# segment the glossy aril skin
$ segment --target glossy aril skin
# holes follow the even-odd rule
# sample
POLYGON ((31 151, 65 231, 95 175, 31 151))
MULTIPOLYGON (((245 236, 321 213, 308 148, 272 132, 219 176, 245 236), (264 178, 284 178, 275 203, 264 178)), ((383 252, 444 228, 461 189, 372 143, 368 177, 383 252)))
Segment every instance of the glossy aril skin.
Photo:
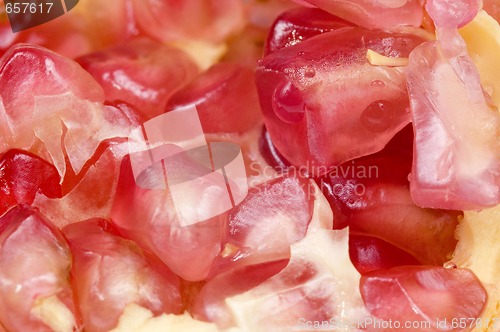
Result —
POLYGON ((354 26, 354 24, 339 18, 326 12, 316 8, 307 8, 299 7, 284 12, 277 17, 268 35, 264 51, 264 56, 272 53, 282 48, 294 45, 317 35, 345 27, 354 26))
MULTIPOLYGON (((112 219, 125 236, 132 239, 145 249, 154 253, 175 273, 186 280, 195 281, 204 279, 208 274, 212 261, 220 253, 223 226, 226 215, 222 214, 207 220, 188 225, 183 225, 178 218, 171 193, 168 189, 146 189, 138 185, 135 181, 130 162, 130 156, 126 156, 122 162, 117 190, 111 213, 112 219)), ((201 213, 208 207, 216 206, 221 194, 227 191, 227 187, 222 188, 215 184, 200 182, 199 191, 187 193, 190 199, 198 199, 198 208, 201 213), (213 189, 212 195, 204 195, 205 190, 213 189)), ((185 170, 192 166, 188 160, 179 160, 178 171, 185 170)), ((155 183, 165 179, 158 179, 146 171, 143 176, 155 183)))
MULTIPOLYGON (((475 275, 469 269, 448 269, 441 267, 423 266, 421 267, 398 267, 386 270, 376 271, 363 276, 360 283, 361 294, 370 313, 379 319, 397 321, 403 326, 408 321, 426 325, 418 325, 413 328, 405 327, 406 331, 470 331, 476 324, 459 325, 452 322, 463 320, 471 320, 479 317, 484 307, 487 297, 485 290, 475 275)), ((377 329, 367 329, 375 331, 377 329)))
POLYGON ((350 258, 356 268, 362 275, 370 272, 393 267, 405 265, 421 265, 416 258, 404 251, 392 245, 387 242, 375 237, 362 235, 350 234, 349 239, 349 250, 350 258))
POLYGON ((198 68, 185 53, 179 50, 145 38, 137 39, 94 53, 86 55, 77 59, 78 63, 92 75, 103 88, 106 100, 110 102, 123 101, 133 105, 147 120, 162 113, 169 98, 181 87, 192 79, 198 73, 198 68))
POLYGON ((256 71, 256 81, 266 126, 276 147, 291 164, 310 168, 333 166, 354 158, 381 150, 394 134, 409 123, 408 100, 403 69, 399 67, 374 66, 369 64, 366 58, 368 48, 390 57, 407 57, 410 51, 424 40, 420 33, 393 33, 366 30, 359 28, 346 28, 322 34, 295 45, 280 50, 265 57, 259 64, 256 71))
POLYGON ((95 219, 82 222, 74 223, 64 228, 63 232, 68 241, 73 257, 72 275, 77 299, 86 331, 93 332, 103 332, 108 331, 117 325, 118 320, 127 304, 135 303, 149 309, 155 314, 168 313, 179 314, 182 310, 181 296, 179 289, 179 279, 160 262, 145 253, 133 242, 120 237, 110 223, 104 220, 95 219))
POLYGON ((125 141, 120 142, 105 142, 100 145, 93 157, 88 161, 80 174, 75 177, 75 182, 71 183, 65 183, 64 190, 64 196, 59 198, 51 198, 44 195, 37 195, 32 204, 53 221, 53 223, 59 227, 63 227, 74 222, 94 218, 102 218, 109 219, 111 216, 111 209, 116 190, 122 157, 128 153, 128 148, 125 141))
POLYGON ((260 122, 261 116, 258 98, 254 83, 254 71, 240 65, 229 63, 221 63, 213 66, 198 76, 186 86, 171 97, 166 108, 167 112, 192 105, 196 106, 204 133, 220 133, 231 132, 242 133, 248 130, 260 122))
MULTIPOLYGON (((92 156, 84 165, 78 174, 66 174, 66 180, 62 184, 62 197, 55 198, 41 194, 36 195, 33 205, 59 227, 63 227, 73 222, 95 218, 109 219, 111 215, 111 208, 116 189, 122 159, 129 151, 126 140, 122 138, 113 138, 101 142, 92 156)), ((135 127, 144 121, 134 108, 124 102, 113 104, 104 105, 104 116, 112 123, 126 127, 135 127)))
POLYGON ((211 43, 219 43, 243 27, 245 15, 243 2, 236 0, 210 0, 206 1, 190 0, 180 2, 176 0, 167 0, 159 2, 154 0, 131 0, 136 17, 139 30, 144 34, 163 42, 186 40, 199 40, 211 43))
MULTIPOLYGON (((160 331, 199 330, 169 325, 174 321, 205 320, 225 331, 289 332, 296 330, 341 330, 323 322, 357 323, 373 319, 419 323, 426 320, 431 331, 438 331, 437 321, 446 318, 447 331, 481 316, 488 294, 470 270, 440 267, 475 266, 486 261, 452 256, 459 233, 462 250, 474 253, 482 247, 467 240, 467 223, 459 224, 463 212, 454 209, 478 209, 498 203, 498 121, 490 87, 482 85, 457 30, 475 16, 480 0, 81 0, 66 16, 14 35, 7 22, 4 0, 0 0, 0 332, 110 332, 127 306, 132 303, 150 311, 160 331), (188 152, 147 166, 136 175, 130 161, 137 157, 162 159, 155 152, 163 147, 156 136, 170 136, 169 123, 148 121, 195 104, 207 142, 231 142, 240 146, 250 191, 240 205, 225 208, 231 180, 205 176, 216 166, 196 163, 188 152), (367 56, 368 49, 382 54, 385 58, 367 56), (304 322, 321 322, 321 328, 312 327, 304 322), (148 139, 135 142, 135 134, 148 139), (191 181, 191 186, 173 188, 191 181)), ((494 277, 486 275, 496 267, 488 265, 476 271, 490 291, 490 308, 495 308, 494 277)), ((135 331, 136 317, 122 317, 120 325, 135 331)), ((484 0, 485 9, 497 16, 496 1, 484 0)), ((412 330, 403 328, 378 329, 369 325, 367 331, 412 330)), ((184 148, 193 143, 190 136, 178 144, 184 148)), ((493 264, 495 251, 483 251, 493 264)), ((491 323, 489 308, 481 324, 491 323)), ((481 51, 477 58, 495 56, 481 51)))
POLYGON ((37 156, 21 150, 9 150, 0 157, 0 215, 4 214, 7 210, 18 204, 32 204, 35 196, 38 192, 48 197, 56 198, 62 195, 60 183, 60 178, 55 167, 37 156))
POLYGON ((236 323, 230 313, 224 299, 244 292, 250 290, 274 275, 280 272, 287 264, 289 260, 280 260, 254 265, 241 267, 218 275, 207 283, 197 295, 193 304, 190 310, 194 317, 201 320, 216 322, 222 328, 234 326, 236 323))
POLYGON ((454 234, 461 212, 440 210, 424 209, 417 206, 412 201, 409 190, 408 175, 411 169, 411 128, 408 127, 391 141, 387 148, 376 154, 351 161, 336 168, 328 175, 318 180, 318 184, 323 190, 331 205, 334 212, 334 228, 338 229, 349 226, 350 231, 357 234, 377 237, 409 253, 422 263, 440 265, 449 260, 456 244, 454 234))
POLYGON ((119 137, 127 137, 130 130, 129 123, 122 112, 111 112, 103 107, 104 94, 102 89, 96 81, 74 61, 41 47, 24 44, 18 44, 9 50, 0 60, 0 116, 4 119, 0 124, 0 151, 3 152, 13 148, 25 149, 52 163, 56 168, 64 182, 69 180, 81 171, 87 161, 91 158, 102 141, 119 137))
POLYGON ((425 43, 416 48, 410 57, 407 73, 413 123, 415 134, 414 159, 410 181, 412 197, 416 204, 423 207, 449 209, 478 210, 500 204, 500 148, 499 144, 500 118, 497 107, 491 104, 481 83, 479 73, 467 51, 467 45, 459 34, 457 28, 474 17, 477 7, 474 1, 465 1, 464 4, 473 3, 471 8, 458 6, 460 10, 453 14, 459 16, 452 19, 438 11, 431 12, 436 23, 438 40, 425 43))
POLYGON ((264 265, 269 270, 262 272, 262 266, 252 266, 222 274, 209 281, 202 289, 192 310, 196 317, 216 322, 219 327, 224 328, 236 325, 245 326, 250 330, 289 331, 298 327, 301 320, 318 321, 333 319, 357 320, 365 318, 361 297, 358 291, 359 276, 349 260, 347 250, 347 231, 311 230, 305 237, 291 247, 291 258, 286 267, 281 268, 279 262, 264 265), (268 272, 272 266, 272 275, 268 272), (262 276, 267 276, 262 282, 262 276))
POLYGON ((379 29, 401 25, 411 25, 417 27, 421 25, 423 12, 422 5, 419 0, 404 0, 400 1, 384 0, 379 1, 363 0, 329 1, 331 0, 293 0, 299 3, 312 5, 343 18, 344 19, 356 23, 357 25, 372 29, 379 29))
MULTIPOLYGON (((349 250, 351 260, 358 271, 363 274, 375 270, 403 265, 420 265, 419 261, 413 256, 405 251, 377 237, 372 233, 361 233, 366 235, 356 234, 355 226, 350 235, 349 250)), ((411 126, 407 126, 391 140, 387 146, 377 155, 386 158, 393 155, 400 156, 396 167, 390 173, 392 178, 398 183, 407 185, 407 175, 411 166, 411 148, 413 141, 413 134, 411 126)), ((286 172, 290 167, 290 165, 277 150, 272 143, 266 130, 264 129, 260 138, 260 150, 267 162, 278 170, 286 172)), ((320 179, 318 181, 331 204, 335 215, 334 226, 339 229, 349 225, 349 219, 342 210, 346 207, 341 203, 340 195, 334 195, 332 185, 320 179)), ((352 193, 346 192, 345 194, 348 198, 351 197, 352 193)), ((456 243, 450 236, 451 243, 456 243)), ((352 164, 346 166, 353 167, 352 164)))
POLYGON ((212 273, 218 273, 235 267, 288 259, 290 255, 290 245, 298 241, 304 237, 312 217, 314 200, 312 193, 313 184, 308 179, 290 174, 267 182, 251 189, 243 202, 229 212, 224 236, 222 240, 224 249, 214 262, 212 273))
POLYGON ((54 318, 50 310, 44 313, 43 306, 45 300, 56 304, 59 312, 63 311, 64 331, 71 330, 77 326, 78 320, 73 300, 73 293, 70 283, 69 271, 72 263, 70 250, 59 230, 34 210, 26 206, 20 205, 0 218, 0 322, 9 331, 44 332, 52 332, 55 325, 48 325, 54 318))
POLYGON ((430 0, 426 2, 425 9, 434 21, 434 25, 440 28, 460 28, 473 20, 481 8, 482 4, 482 0, 461 0, 453 2, 434 0, 430 0))
POLYGON ((271 166, 281 171, 285 170, 290 167, 290 163, 286 160, 274 145, 268 131, 264 126, 262 129, 261 134, 259 138, 259 150, 266 162, 271 166))
POLYGON ((16 33, 13 33, 8 23, 6 15, 2 13, 4 0, 0 0, 0 56, 12 45, 20 42, 43 46, 70 58, 74 58, 109 46, 136 35, 137 31, 131 10, 131 6, 127 5, 130 0, 110 0, 106 1, 94 0, 79 1, 77 5, 65 15, 39 26, 16 33))

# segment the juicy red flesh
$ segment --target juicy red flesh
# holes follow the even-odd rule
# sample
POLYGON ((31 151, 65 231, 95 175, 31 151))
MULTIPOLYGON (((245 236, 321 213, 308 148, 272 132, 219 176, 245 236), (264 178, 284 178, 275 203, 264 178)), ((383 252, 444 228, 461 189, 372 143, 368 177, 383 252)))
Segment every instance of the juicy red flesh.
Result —
POLYGON ((456 226, 461 212, 440 210, 424 209, 414 205, 410 195, 408 178, 411 168, 412 158, 408 148, 411 144, 412 129, 408 127, 391 141, 385 149, 378 153, 351 161, 334 168, 328 175, 317 180, 318 185, 322 188, 333 209, 334 215, 334 228, 339 229, 349 226, 350 230, 357 234, 377 237, 409 253, 423 263, 440 265, 449 260, 457 242, 454 236, 456 226))
POLYGON ((341 1, 313 0, 293 0, 299 3, 312 5, 339 16, 360 26, 372 29, 380 29, 397 26, 406 25, 419 26, 421 25, 423 13, 422 2, 418 0, 392 1, 349 0, 341 1))
POLYGON ((19 204, 26 204, 30 205, 38 192, 48 197, 54 198, 62 195, 59 175, 54 166, 35 155, 21 150, 10 150, 0 157, 0 216, 10 208, 19 204))
POLYGON ((404 74, 402 68, 395 67, 373 66, 367 62, 366 53, 370 49, 390 57, 407 57, 413 48, 425 40, 416 33, 391 33, 379 31, 371 31, 359 28, 344 28, 321 34, 295 45, 281 49, 263 58, 256 69, 256 81, 265 122, 271 138, 278 149, 291 164, 311 168, 337 165, 348 160, 381 150, 396 133, 409 123, 410 115, 407 110, 409 104, 404 74))
POLYGON ((482 4, 482 1, 476 0, 462 0, 451 3, 449 3, 433 0, 426 1, 425 9, 433 21, 435 26, 441 28, 450 28, 454 29, 463 27, 468 23, 473 20, 481 8, 482 4))
POLYGON ((167 102, 171 95, 196 75, 198 69, 185 53, 179 50, 148 39, 142 38, 133 40, 117 46, 81 57, 77 60, 99 83, 103 87, 107 101, 112 102, 121 100, 133 105, 147 118, 151 118, 162 113, 167 102))
POLYGON ((131 0, 139 31, 144 34, 163 42, 178 41, 206 41, 216 44, 224 41, 228 37, 243 26, 245 10, 244 5, 240 0, 210 0, 201 2, 197 0, 187 0, 180 2, 176 0, 165 0, 160 2, 153 0, 131 0))
POLYGON ((284 12, 277 17, 268 35, 264 52, 264 56, 272 53, 282 48, 294 45, 317 35, 345 27, 354 26, 353 24, 328 13, 322 10, 314 8, 307 8, 299 7, 284 12))
POLYGON ((169 111, 192 105, 196 106, 204 133, 216 133, 233 132, 242 133, 256 125, 261 119, 258 97, 254 83, 254 74, 252 70, 240 65, 229 63, 218 63, 201 74, 185 87, 172 96, 165 110, 169 111))
POLYGON ((405 265, 420 265, 417 259, 411 255, 395 246, 375 237, 360 235, 350 234, 349 239, 349 252, 352 263, 361 274, 365 274, 374 271, 405 265))
POLYGON ((316 228, 311 230, 302 240, 292 245, 290 259, 284 268, 278 271, 274 269, 277 273, 262 280, 262 265, 253 265, 216 276, 203 287, 198 298, 200 302, 195 301, 193 312, 196 317, 212 320, 223 329, 243 320, 249 330, 256 331, 262 329, 268 331, 289 331, 297 328, 300 318, 310 321, 319 321, 344 317, 363 319, 364 311, 358 285, 359 276, 349 259, 347 250, 348 242, 348 231, 336 231, 316 228), (346 313, 346 307, 353 311, 346 313), (255 280, 249 283, 249 277, 255 280))
POLYGON ((79 174, 71 177, 69 181, 65 181, 62 186, 63 190, 63 197, 56 199, 48 198, 44 196, 37 196, 33 204, 38 209, 45 215, 51 219, 54 224, 61 228, 73 222, 95 218, 100 218, 109 219, 113 200, 115 195, 122 157, 129 152, 124 140, 116 142, 108 141, 101 143, 93 156, 86 163, 79 174))
MULTIPOLYGON (((499 148, 500 116, 495 105, 490 105, 485 88, 481 85, 479 73, 467 51, 467 45, 456 29, 462 20, 470 19, 470 14, 465 13, 449 23, 445 17, 440 19, 449 24, 455 24, 455 28, 437 26, 438 40, 425 43, 416 48, 409 58, 407 69, 408 90, 411 102, 412 122, 415 132, 414 161, 410 180, 412 198, 418 206, 430 208, 469 210, 479 210, 498 205, 500 201, 500 157, 499 148)), ((436 23, 443 23, 434 18, 436 23)))
MULTIPOLYGON (((132 14, 127 7, 128 0, 111 0, 107 1, 93 0, 86 0, 83 2, 79 2, 77 8, 56 19, 24 31, 13 33, 5 17, 6 23, 0 18, 0 56, 15 43, 28 43, 45 47, 70 58, 74 58, 122 41, 136 34, 132 14)), ((4 13, 0 9, 0 16, 4 13)))
MULTIPOLYGON (((0 0, 0 332, 52 332, 33 311, 47 297, 57 298, 75 318, 74 327, 66 330, 97 332, 113 330, 126 305, 136 302, 156 315, 186 313, 224 328, 243 323, 248 331, 291 331, 302 318, 314 322, 341 317, 347 322, 362 321, 368 310, 374 319, 397 322, 426 322, 430 325, 397 330, 455 331, 454 323, 479 317, 488 298, 484 288, 470 270, 437 267, 449 260, 457 241, 454 236, 461 211, 420 208, 473 209, 498 203, 498 162, 482 148, 496 146, 490 137, 498 118, 486 117, 483 128, 461 126, 481 118, 463 107, 469 118, 451 116, 449 125, 460 139, 429 165, 439 176, 457 169, 445 162, 461 157, 472 162, 461 169, 461 175, 492 159, 488 170, 464 182, 420 191, 416 162, 442 152, 435 145, 444 140, 415 118, 415 150, 407 88, 416 82, 433 84, 433 72, 415 66, 415 59, 432 66, 435 58, 421 55, 426 34, 407 25, 421 26, 423 0, 291 0, 84 0, 64 17, 13 35, 6 19, 4 0, 0 0), (170 189, 144 189, 132 173, 126 141, 131 129, 160 114, 195 104, 208 142, 231 141, 240 144, 249 182, 258 181, 241 204, 215 217, 190 225, 182 224, 170 189), (202 72, 182 49, 206 55, 227 48, 219 63, 202 72), (368 48, 391 58, 411 58, 407 67, 370 65, 365 57, 368 48), (308 177, 316 180, 335 213, 332 231, 330 212, 308 177), (465 141, 474 157, 457 153, 465 141), (259 137, 256 131, 264 119, 266 126, 259 137), (274 170, 286 174, 276 178, 274 170), (298 3, 307 7, 290 9, 298 3)), ((480 0, 428 1, 429 21, 423 26, 436 26, 445 58, 458 44, 451 31, 440 31, 470 22, 479 8, 480 0)), ((193 214, 200 215, 218 205, 219 193, 228 188, 208 179, 193 190, 181 192, 193 214)), ((455 66, 468 75, 458 80, 468 88, 447 100, 454 101, 471 93, 484 98, 474 67, 464 52, 453 60, 455 66)), ((202 176, 206 171, 181 158, 172 167, 180 179, 186 169, 202 176)), ((162 181, 152 166, 140 175, 154 185, 162 181)), ((484 0, 485 9, 498 19, 500 11, 494 0, 484 0)), ((422 104, 425 89, 410 90, 412 104, 422 104)), ((453 113, 460 107, 443 107, 453 113)), ((432 92, 431 102, 440 101, 432 92)))
POLYGON ((283 171, 290 167, 290 163, 284 158, 274 145, 269 134, 269 133, 265 127, 263 127, 261 134, 259 138, 259 150, 261 154, 267 163, 279 171, 283 171))
POLYGON ((255 287, 281 271, 287 264, 288 260, 282 260, 255 265, 246 266, 224 273, 218 275, 207 283, 201 290, 197 296, 190 310, 194 317, 201 320, 217 322, 218 326, 222 328, 231 326, 235 324, 233 318, 229 313, 225 299, 229 297, 242 293, 255 287))
POLYGON ((225 249, 215 260, 212 272, 220 273, 222 271, 240 266, 255 264, 286 259, 290 258, 290 245, 302 239, 305 235, 312 216, 314 200, 310 198, 312 186, 308 179, 292 175, 278 178, 251 189, 244 201, 229 212, 225 233, 222 240, 225 249))
POLYGON ((103 107, 104 93, 98 83, 84 70, 76 62, 41 47, 24 44, 14 45, 0 60, 0 115, 5 121, 0 122, 0 153, 13 148, 17 148, 29 151, 52 163, 57 169, 63 181, 73 182, 75 175, 79 173, 87 162, 94 154, 100 143, 105 140, 128 136, 130 129, 130 123, 122 112, 113 112, 103 107))
POLYGON ((66 242, 58 229, 32 209, 25 206, 18 206, 8 212, 0 218, 0 320, 5 328, 9 331, 34 331, 47 332, 54 331, 33 313, 34 308, 43 300, 52 297, 57 298, 73 316, 74 324, 79 323, 73 300, 73 292, 69 280, 69 271, 71 267, 71 254, 66 242))
MULTIPOLYGON (((126 156, 122 162, 117 190, 111 214, 113 222, 118 226, 126 237, 132 239, 145 249, 154 253, 173 271, 184 279, 191 281, 203 280, 207 275, 213 260, 219 253, 221 248, 222 230, 226 214, 222 214, 204 221, 188 225, 182 225, 177 215, 171 193, 168 189, 145 189, 136 184, 132 171, 130 157, 126 156)), ((189 162, 180 161, 176 169, 183 170, 190 167, 189 162)), ((151 181, 164 181, 164 179, 157 179, 152 176, 151 181)), ((200 188, 199 194, 202 195, 204 188, 200 188)), ((204 204, 215 204, 213 200, 204 204)), ((197 207, 203 209, 203 203, 197 207)), ((224 187, 219 190, 228 190, 224 187)))
POLYGON ((421 322, 412 328, 407 326, 405 330, 410 331, 464 331, 471 330, 474 325, 467 324, 466 329, 455 323, 465 319, 469 321, 480 317, 487 299, 487 293, 475 275, 469 269, 448 269, 441 267, 424 266, 420 267, 410 267, 406 266, 377 271, 362 276, 360 284, 361 293, 367 307, 372 315, 381 320, 396 322, 404 326, 405 322, 421 322))
POLYGON ((151 310, 154 314, 169 313, 180 314, 182 310, 182 305, 179 287, 179 279, 162 264, 146 254, 132 241, 124 239, 117 235, 117 231, 107 221, 95 219, 87 221, 75 223, 65 227, 63 232, 67 239, 73 255, 72 273, 75 290, 86 331, 95 332, 108 331, 116 326, 125 307, 132 302, 151 310))

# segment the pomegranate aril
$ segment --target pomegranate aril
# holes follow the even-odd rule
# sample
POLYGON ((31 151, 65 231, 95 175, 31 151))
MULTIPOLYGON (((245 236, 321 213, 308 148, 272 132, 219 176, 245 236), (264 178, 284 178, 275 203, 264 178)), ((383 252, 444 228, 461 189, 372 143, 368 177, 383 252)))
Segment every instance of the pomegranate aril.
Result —
POLYGON ((25 151, 13 149, 8 151, 1 156, 0 161, 0 216, 10 208, 18 204, 32 204, 35 197, 38 192, 48 197, 55 198, 62 196, 59 174, 54 166, 37 156, 25 151))
POLYGON ((170 313, 179 314, 182 310, 179 279, 156 259, 143 252, 134 242, 124 239, 117 235, 118 231, 106 220, 95 219, 71 224, 62 229, 67 239, 73 255, 73 264, 71 272, 80 310, 86 331, 93 332, 103 332, 108 331, 116 326, 119 318, 128 304, 135 303, 148 309, 157 315, 163 313, 170 313))
POLYGON ((35 211, 26 206, 17 206, 0 218, 0 321, 7 330, 13 332, 21 331, 32 332, 71 331, 78 328, 79 320, 74 306, 72 289, 69 283, 69 272, 72 263, 70 250, 59 230, 35 211))
POLYGON ((311 197, 313 185, 308 179, 292 175, 288 175, 267 182, 249 190, 248 194, 241 204, 232 209, 229 213, 225 233, 222 241, 223 249, 215 261, 212 270, 212 275, 228 269, 232 269, 236 267, 286 259, 290 258, 290 246, 304 237, 312 217, 314 201, 314 197, 311 197))
POLYGON ((145 38, 140 38, 94 53, 86 55, 77 59, 80 64, 85 69, 100 83, 104 90, 108 102, 124 101, 136 107, 139 112, 147 119, 151 118, 162 113, 169 98, 181 87, 192 79, 198 73, 198 68, 185 53, 179 50, 145 38))
POLYGON ((407 128, 397 136, 381 152, 345 163, 335 168, 328 175, 317 179, 318 184, 323 190, 332 207, 334 214, 334 228, 339 229, 349 226, 350 230, 356 234, 377 237, 409 253, 422 263, 440 265, 449 260, 457 242, 454 236, 459 217, 463 214, 458 211, 424 209, 415 205, 410 195, 408 177, 411 167, 412 158, 411 151, 411 128, 407 128))
POLYGON ((414 257, 406 252, 392 245, 387 242, 375 237, 362 235, 350 234, 349 237, 349 250, 350 258, 356 268, 362 275, 374 271, 405 265, 420 265, 419 261, 414 257))
POLYGON ((268 35, 264 51, 264 55, 270 54, 282 48, 294 45, 317 35, 345 27, 351 27, 355 25, 317 8, 306 8, 300 7, 294 8, 284 12, 277 17, 268 35))
MULTIPOLYGON (((61 17, 24 31, 13 33, 7 22, 3 23, 0 15, 0 56, 10 47, 16 43, 27 43, 42 46, 70 58, 74 58, 109 46, 131 37, 137 34, 134 19, 127 0, 110 0, 106 1, 94 0, 79 1, 77 6, 61 17)), ((27 12, 31 11, 29 6, 27 12)))
POLYGON ((111 216, 111 209, 116 190, 120 169, 121 161, 124 155, 128 152, 128 148, 125 142, 102 142, 93 157, 89 160, 78 176, 74 176, 71 182, 67 182, 63 183, 63 188, 68 192, 64 192, 64 196, 59 198, 49 198, 43 195, 36 195, 33 205, 49 218, 59 227, 63 227, 74 222, 95 218, 100 218, 109 219, 111 216))
POLYGON ((330 167, 354 158, 380 151, 396 133, 409 123, 408 102, 404 72, 401 67, 392 67, 371 65, 367 59, 367 51, 370 49, 392 58, 407 57, 414 47, 426 40, 418 29, 398 32, 373 31, 352 27, 349 27, 324 33, 292 46, 281 49, 263 58, 257 67, 256 81, 265 123, 273 142, 286 159, 296 166, 304 166, 309 168, 330 167))
POLYGON ((280 260, 249 266, 245 266, 217 275, 201 288, 201 290, 197 295, 190 309, 190 311, 195 318, 206 321, 216 322, 220 328, 225 328, 236 325, 236 323, 230 313, 225 300, 230 297, 243 293, 259 285, 278 273, 286 267, 288 260, 280 260))
MULTIPOLYGON (((487 299, 487 293, 473 272, 467 269, 449 268, 426 266, 403 266, 390 269, 377 271, 362 276, 360 284, 361 294, 369 312, 378 319, 393 322, 393 326, 405 326, 407 331, 466 331, 471 330, 474 324, 455 324, 461 321, 474 322, 481 314, 487 299), (411 326, 405 325, 406 322, 418 322, 411 326)), ((374 324, 370 330, 377 331, 374 324)))
POLYGON ((500 113, 488 105, 478 72, 467 51, 466 44, 457 31, 447 28, 442 30, 438 27, 439 40, 422 44, 411 53, 407 70, 408 84, 415 137, 415 155, 410 181, 412 198, 418 206, 433 208, 469 210, 478 210, 500 204, 500 155, 498 146, 500 127, 500 113))
MULTIPOLYGON (((147 250, 157 255, 170 269, 183 278, 190 281, 198 281, 204 279, 208 274, 212 261, 219 254, 221 247, 222 229, 226 214, 222 214, 212 218, 188 225, 181 224, 177 214, 172 195, 169 189, 148 189, 142 188, 137 184, 132 171, 130 156, 126 156, 122 162, 117 190, 111 213, 113 222, 117 225, 126 237, 130 238, 147 250)), ((222 187, 208 183, 206 187, 202 187, 205 180, 201 180, 199 191, 186 193, 189 199, 200 199, 197 208, 202 213, 208 208, 216 207, 222 192, 227 192, 226 186, 222 187), (218 190, 215 194, 207 195, 203 193, 210 189, 218 190), (203 198, 204 202, 200 202, 203 198)), ((177 160, 178 165, 169 165, 181 172, 194 166, 187 160, 177 160)), ((146 170, 143 175, 148 177, 147 181, 162 182, 165 178, 157 179, 146 170)))
POLYGON ((0 122, 0 139, 3 143, 0 147, 0 153, 12 148, 25 149, 51 162, 57 169, 63 181, 71 181, 82 169, 87 161, 91 158, 102 141, 119 137, 127 137, 131 127, 122 121, 123 114, 118 112, 108 113, 102 103, 105 97, 102 89, 94 79, 75 62, 41 47, 23 44, 19 44, 10 49, 0 60, 0 115, 5 121, 0 122))
POLYGON ((310 229, 307 235, 300 241, 292 245, 290 261, 281 271, 263 280, 259 278, 253 285, 247 281, 246 275, 253 277, 258 273, 259 266, 248 267, 217 276, 206 284, 200 293, 200 307, 195 306, 195 313, 204 319, 213 321, 223 328, 235 325, 244 326, 249 330, 288 331, 298 328, 301 321, 346 320, 363 320, 366 316, 358 288, 359 276, 349 260, 347 249, 347 231, 336 231, 321 229, 310 229), (217 299, 213 303, 210 297, 217 299), (250 274, 253 268, 255 274, 250 274), (223 294, 220 298, 217 293, 223 294))
POLYGON ((261 134, 259 138, 259 150, 266 162, 280 172, 284 172, 288 168, 290 167, 290 163, 284 158, 274 145, 268 132, 264 125, 262 129, 261 134))
POLYGON ((421 25, 423 13, 422 3, 418 0, 392 1, 384 1, 356 0, 336 1, 314 0, 293 0, 298 3, 312 5, 339 16, 346 20, 353 22, 363 27, 373 29, 381 29, 404 25, 411 25, 417 27, 421 25))
POLYGON ((180 2, 176 0, 165 0, 160 2, 153 0, 131 0, 137 20, 138 27, 141 33, 163 42, 194 40, 217 44, 222 42, 243 27, 245 22, 245 12, 244 3, 238 0, 210 0, 206 1, 192 0, 187 0, 180 2))
POLYGON ((204 133, 222 133, 229 132, 242 133, 250 129, 261 121, 261 114, 257 92, 254 83, 254 75, 253 71, 241 65, 229 63, 221 63, 213 66, 201 74, 185 87, 172 96, 165 110, 170 111, 189 106, 196 106, 204 133))

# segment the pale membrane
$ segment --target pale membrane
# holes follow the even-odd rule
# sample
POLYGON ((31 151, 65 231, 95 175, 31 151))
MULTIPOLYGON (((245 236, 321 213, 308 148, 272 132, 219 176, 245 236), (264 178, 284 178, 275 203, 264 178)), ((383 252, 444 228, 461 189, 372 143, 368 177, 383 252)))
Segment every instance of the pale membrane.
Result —
POLYGON ((500 331, 500 285, 497 280, 500 275, 500 247, 497 240, 500 239, 500 204, 496 207, 478 212, 472 211, 465 211, 463 219, 457 229, 456 236, 459 241, 452 262, 459 267, 468 268, 472 270, 482 282, 488 293, 488 302, 480 323, 474 331, 500 331))
MULTIPOLYGON (((332 212, 325 198, 315 184, 311 180, 311 192, 316 196, 314 207, 313 219, 309 226, 307 234, 302 240, 291 246, 293 260, 305 262, 313 264, 318 271, 318 275, 303 286, 307 289, 322 285, 324 291, 331 291, 336 293, 335 300, 330 303, 332 309, 336 309, 333 315, 346 321, 362 321, 367 315, 358 288, 360 276, 350 261, 348 251, 348 230, 336 231, 331 230, 333 217, 332 212)), ((272 286, 273 279, 280 278, 281 273, 286 273, 286 269, 259 286, 246 292, 227 299, 231 311, 238 323, 238 327, 234 327, 227 330, 220 330, 213 324, 193 319, 189 314, 179 315, 162 315, 154 317, 150 311, 132 303, 124 310, 117 327, 109 332, 154 332, 158 331, 209 332, 255 332, 260 320, 266 315, 265 305, 269 303, 269 297, 280 296, 272 286)), ((285 327, 284 331, 290 327, 285 327)))
MULTIPOLYGON (((317 275, 299 286, 307 293, 312 294, 320 290, 328 298, 333 299, 324 305, 330 309, 331 315, 339 321, 359 322, 368 317, 359 290, 360 275, 350 261, 348 250, 348 229, 337 231, 331 230, 333 217, 328 203, 317 187, 311 183, 312 187, 316 189, 315 195, 316 197, 313 216, 306 236, 300 241, 291 246, 291 259, 289 264, 279 273, 258 286, 244 293, 226 299, 226 303, 230 309, 238 327, 230 330, 232 332, 250 332, 262 329, 277 331, 288 331, 292 328, 299 327, 299 323, 294 316, 298 314, 296 305, 292 314, 276 305, 282 301, 284 297, 291 296, 289 288, 281 283, 299 266, 312 266, 317 270, 317 275), (273 320, 289 323, 288 326, 273 326, 273 320)), ((307 317, 306 310, 302 316, 307 317)), ((300 307, 300 301, 296 304, 300 307)))
POLYGON ((127 306, 119 320, 118 326, 109 332, 159 332, 172 331, 195 332, 215 332, 219 331, 215 324, 200 321, 194 319, 188 314, 181 315, 163 314, 153 318, 153 313, 147 309, 132 303, 127 306))
POLYGON ((500 102, 500 76, 497 74, 500 73, 500 62, 498 57, 500 53, 500 25, 490 16, 484 11, 480 11, 474 20, 458 31, 467 44, 467 48, 472 60, 479 71, 482 85, 485 90, 491 97, 494 104, 499 108, 500 102))
MULTIPOLYGON (((500 247, 497 242, 500 237, 500 204, 496 207, 478 212, 474 211, 466 211, 457 231, 456 236, 459 241, 452 261, 460 267, 469 268, 476 274, 488 291, 488 302, 480 324, 472 331, 500 331, 500 286, 497 281, 500 274, 500 247)), ((480 74, 481 83, 486 92, 490 95, 492 101, 499 110, 500 103, 500 61, 498 57, 500 53, 500 25, 484 11, 480 11, 474 20, 458 31, 466 42, 468 51, 480 74)))

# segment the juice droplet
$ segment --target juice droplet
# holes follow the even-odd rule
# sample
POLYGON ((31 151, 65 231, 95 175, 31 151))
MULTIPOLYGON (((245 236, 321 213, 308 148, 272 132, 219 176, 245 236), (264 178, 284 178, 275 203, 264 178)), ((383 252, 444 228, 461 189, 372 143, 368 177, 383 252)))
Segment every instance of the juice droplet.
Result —
POLYGON ((305 77, 308 78, 313 78, 316 74, 316 72, 312 69, 307 69, 304 74, 305 77))
POLYGON ((303 118, 305 113, 305 104, 303 100, 301 91, 288 80, 278 84, 273 94, 272 103, 275 114, 283 121, 289 123, 296 123, 300 122, 303 118))
POLYGON ((306 53, 303 51, 301 51, 297 53, 297 56, 302 56, 306 53))
POLYGON ((385 83, 383 81, 379 80, 375 80, 371 82, 371 85, 377 87, 385 87, 385 83))
POLYGON ((395 110, 394 106, 391 102, 382 100, 378 100, 369 105, 363 112, 360 117, 360 121, 363 126, 367 129, 372 132, 381 132, 389 128, 392 124, 394 120, 395 116, 395 110))
POLYGON ((444 263, 443 267, 449 269, 454 269, 458 267, 454 262, 450 261, 449 261, 445 263, 444 263))

